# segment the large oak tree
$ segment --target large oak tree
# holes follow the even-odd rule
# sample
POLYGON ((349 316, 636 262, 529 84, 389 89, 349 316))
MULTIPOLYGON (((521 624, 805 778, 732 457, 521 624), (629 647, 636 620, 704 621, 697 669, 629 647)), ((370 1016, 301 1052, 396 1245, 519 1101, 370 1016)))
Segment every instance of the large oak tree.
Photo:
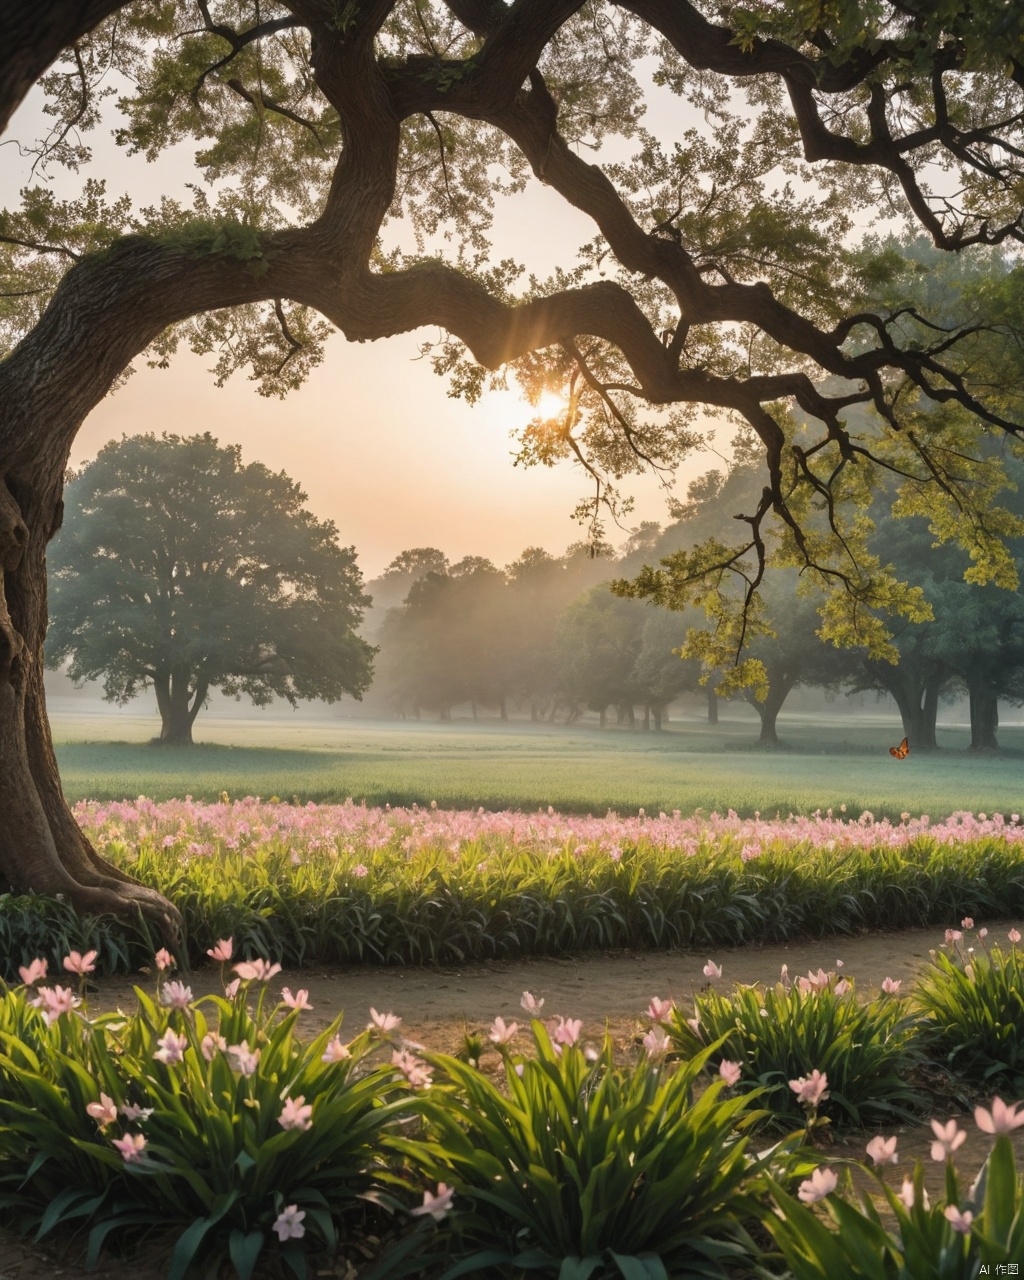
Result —
POLYGON ((298 699, 335 701, 347 693, 359 698, 369 683, 372 648, 355 634, 367 602, 353 548, 339 546, 336 527, 303 509, 306 496, 294 481, 255 462, 243 464, 238 446, 219 446, 210 434, 184 438, 163 434, 126 437, 108 444, 72 478, 65 491, 65 520, 50 552, 52 619, 47 644, 47 661, 54 667, 68 661, 68 673, 75 682, 104 677, 106 698, 124 704, 148 686, 154 690, 161 719, 160 743, 191 745, 193 724, 213 688, 266 706, 277 696, 296 706, 298 699))
MULTIPOLYGON (((918 223, 945 252, 1022 241, 1024 16, 998 0, 753 1, 730 10, 699 0, 138 0, 85 35, 92 12, 65 27, 74 44, 45 80, 58 127, 49 150, 53 162, 85 163, 87 150, 62 123, 90 122, 88 99, 106 64, 130 77, 123 142, 150 155, 188 136, 199 140, 198 166, 213 183, 188 210, 171 202, 139 214, 94 183, 68 204, 39 189, 0 223, 8 353, 0 366, 0 874, 18 887, 66 894, 80 909, 144 910, 173 928, 174 908, 105 864, 80 833, 61 794, 42 695, 47 543, 60 525, 63 475, 75 433, 88 413, 142 351, 164 360, 180 338, 220 354, 221 373, 247 362, 271 394, 294 384, 320 353, 326 321, 357 342, 428 327, 443 334, 433 356, 463 394, 477 395, 488 371, 510 370, 531 395, 552 387, 568 396, 564 415, 534 422, 522 441, 526 461, 577 457, 594 470, 594 513, 614 480, 644 461, 668 468, 698 442, 697 411, 702 405, 746 423, 764 459, 764 492, 738 525, 738 542, 704 553, 694 573, 740 571, 747 605, 770 554, 839 589, 826 602, 827 629, 885 646, 875 610, 922 607, 867 551, 865 528, 837 516, 823 534, 804 518, 814 502, 832 510, 868 491, 877 465, 899 471, 903 510, 930 512, 940 536, 968 542, 979 572, 1008 582, 1013 570, 999 536, 1016 528, 995 502, 1002 479, 998 456, 977 447, 987 432, 1016 433, 1020 406, 1000 369, 1014 335, 967 308, 953 327, 934 328, 917 309, 866 307, 878 275, 900 265, 851 246, 855 219, 878 211, 918 223), (489 261, 487 241, 495 189, 515 189, 533 175, 591 220, 592 239, 548 281, 522 276, 516 263, 489 261), (644 125, 642 78, 651 74, 678 102, 675 122, 658 138, 644 125), (885 428, 865 441, 847 423, 848 408, 870 404, 885 428), (412 253, 395 236, 408 226, 424 247, 412 253), (600 165, 593 149, 614 134, 613 156, 600 165), (797 416, 815 428, 794 436, 797 416)), ((719 642, 742 641, 743 611, 718 613, 719 642)), ((15 100, 40 62, 7 63, 15 100)))

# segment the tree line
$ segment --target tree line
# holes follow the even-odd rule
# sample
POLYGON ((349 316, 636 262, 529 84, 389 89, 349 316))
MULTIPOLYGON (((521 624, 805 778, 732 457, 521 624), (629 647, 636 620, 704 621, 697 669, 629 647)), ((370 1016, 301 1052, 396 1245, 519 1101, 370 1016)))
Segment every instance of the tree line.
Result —
MULTIPOLYGON (((677 508, 678 519, 664 531, 651 522, 640 525, 617 555, 608 544, 574 544, 561 557, 532 546, 505 569, 474 555, 450 565, 440 550, 422 547, 404 552, 366 589, 375 604, 363 632, 378 649, 371 697, 402 718, 433 714, 445 722, 459 705, 495 710, 505 720, 513 707, 537 718, 577 720, 586 710, 627 723, 660 729, 668 705, 685 693, 705 693, 710 719, 717 720, 717 675, 695 656, 680 657, 689 630, 705 625, 704 614, 693 606, 678 610, 613 593, 609 584, 722 536, 732 512, 749 509, 763 481, 757 464, 742 460, 726 473, 710 471, 689 486, 689 501, 677 508)), ((953 543, 936 549, 926 517, 891 518, 886 495, 871 510, 876 522, 869 545, 880 561, 902 576, 923 581, 933 618, 895 624, 895 662, 874 657, 863 648, 839 648, 820 639, 819 599, 801 592, 797 570, 778 571, 763 588, 765 629, 751 639, 748 653, 763 666, 763 686, 741 694, 759 714, 761 744, 778 746, 777 718, 791 691, 802 686, 848 693, 875 691, 893 697, 912 748, 935 748, 939 701, 961 694, 969 699, 972 749, 997 748, 998 700, 1024 705, 1024 600, 1019 592, 963 580, 969 556, 953 543)), ((1010 540, 1018 570, 1024 570, 1024 539, 1010 540)))

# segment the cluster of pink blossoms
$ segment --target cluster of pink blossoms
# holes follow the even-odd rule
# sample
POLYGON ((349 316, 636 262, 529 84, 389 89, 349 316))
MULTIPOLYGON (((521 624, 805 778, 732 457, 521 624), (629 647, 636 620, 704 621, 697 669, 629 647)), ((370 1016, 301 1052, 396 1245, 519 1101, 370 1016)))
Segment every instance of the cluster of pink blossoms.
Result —
MULTIPOLYGON (((996 1096, 990 1110, 981 1106, 975 1107, 974 1118, 979 1131, 994 1136, 1007 1135, 1024 1124, 1024 1103, 1008 1104, 996 1096)), ((935 1161, 948 1161, 968 1137, 953 1118, 944 1124, 933 1118, 930 1123, 935 1139, 931 1148, 931 1158, 935 1161)), ((813 1204, 833 1193, 838 1185, 838 1177, 834 1169, 819 1167, 798 1188, 798 1197, 805 1204, 813 1204)), ((875 1167, 898 1163, 896 1136, 885 1137, 878 1135, 869 1141, 865 1149, 875 1167)), ((956 1232, 966 1235, 971 1230, 974 1218, 972 1211, 949 1203, 943 1210, 943 1215, 956 1232)), ((902 1182, 899 1198, 908 1211, 914 1208, 916 1195, 913 1181, 908 1178, 902 1182)), ((789 1082, 793 1088, 809 1085, 810 1077, 805 1080, 789 1082)), ((930 1209, 928 1194, 923 1192, 923 1208, 930 1209)), ((826 1076, 820 1075, 821 1086, 827 1084, 826 1076)), ((810 1076, 816 1077, 820 1074, 815 1070, 810 1076)))
POLYGON ((692 855, 705 848, 732 848, 745 863, 772 849, 804 844, 812 849, 841 852, 882 846, 904 848, 924 835, 938 843, 957 843, 992 838, 1024 843, 1024 828, 1019 815, 955 813, 941 823, 907 814, 896 824, 867 812, 853 819, 829 810, 806 816, 740 818, 733 810, 684 817, 681 812, 595 817, 543 812, 443 810, 436 807, 384 808, 355 804, 300 806, 251 798, 207 804, 190 799, 157 803, 144 797, 132 802, 110 803, 83 801, 76 806, 76 818, 100 847, 118 844, 134 850, 145 844, 178 860, 262 851, 286 853, 294 864, 318 853, 348 860, 350 873, 359 880, 370 872, 364 855, 384 851, 409 857, 424 851, 458 857, 463 850, 489 854, 527 852, 544 856, 601 854, 618 863, 629 846, 692 855))

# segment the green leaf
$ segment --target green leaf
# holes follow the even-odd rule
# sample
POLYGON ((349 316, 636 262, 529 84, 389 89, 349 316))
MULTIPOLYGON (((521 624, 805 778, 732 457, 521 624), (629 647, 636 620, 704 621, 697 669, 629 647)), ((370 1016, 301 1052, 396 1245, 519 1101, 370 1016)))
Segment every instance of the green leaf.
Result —
POLYGON ((237 1271, 239 1280, 249 1280, 265 1241, 265 1234, 261 1231, 252 1231, 247 1234, 238 1229, 231 1231, 229 1239, 229 1251, 232 1263, 237 1271))

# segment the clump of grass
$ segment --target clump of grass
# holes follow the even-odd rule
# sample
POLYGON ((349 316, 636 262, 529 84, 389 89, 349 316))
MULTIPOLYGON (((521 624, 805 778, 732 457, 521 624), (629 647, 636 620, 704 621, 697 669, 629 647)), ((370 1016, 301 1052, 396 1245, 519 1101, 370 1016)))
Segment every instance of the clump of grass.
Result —
POLYGON ((980 1085, 1008 1088, 1018 1097, 1024 1090, 1024 953, 1018 948, 1022 937, 1016 929, 1009 931, 1009 949, 988 942, 986 929, 974 930, 970 919, 970 928, 946 931, 946 949, 933 952, 932 963, 915 991, 916 1005, 922 1016, 922 1033, 933 1056, 944 1060, 955 1073, 980 1085))

